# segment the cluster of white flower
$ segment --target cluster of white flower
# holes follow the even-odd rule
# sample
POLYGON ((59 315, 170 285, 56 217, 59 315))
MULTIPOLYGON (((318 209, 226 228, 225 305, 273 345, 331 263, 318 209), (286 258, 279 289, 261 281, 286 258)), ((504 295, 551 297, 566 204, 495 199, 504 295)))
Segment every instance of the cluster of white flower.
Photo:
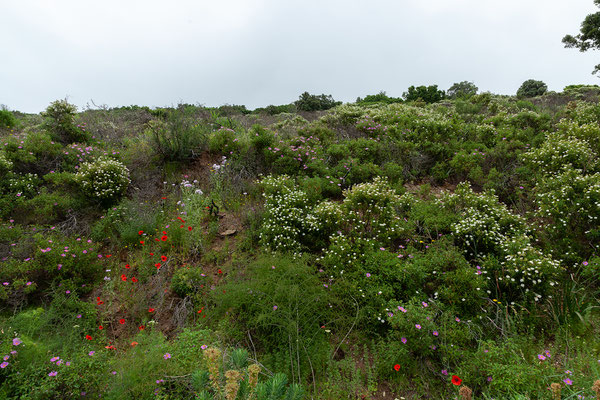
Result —
POLYGON ((553 174, 539 184, 537 188, 537 216, 551 219, 553 223, 546 227, 552 231, 561 232, 573 229, 589 229, 598 227, 600 211, 600 173, 585 176, 581 170, 567 168, 560 173, 553 174))
POLYGON ((9 171, 13 167, 13 163, 7 158, 5 153, 4 152, 0 152, 0 175, 2 175, 9 171))
POLYGON ((35 174, 28 173, 24 174, 11 174, 7 181, 7 186, 9 191, 17 194, 17 197, 26 197, 35 195, 39 180, 38 176, 35 174))
POLYGON ((551 133, 547 135, 545 142, 540 147, 533 149, 523 155, 523 161, 532 165, 535 169, 539 169, 544 175, 559 172, 566 166, 569 165, 574 168, 593 170, 597 165, 597 154, 593 151, 591 146, 587 141, 558 133, 551 133))
POLYGON ((303 191, 291 188, 289 177, 283 175, 278 177, 269 176, 263 179, 261 183, 265 190, 264 194, 266 216, 259 236, 262 244, 274 250, 297 252, 302 250, 303 237, 308 234, 317 232, 321 229, 321 225, 311 210, 311 205, 307 194, 303 191))
POLYGON ((525 233, 526 229, 526 221, 521 217, 511 212, 504 204, 499 201, 493 192, 478 194, 472 191, 468 183, 464 182, 458 185, 454 193, 445 193, 436 201, 444 208, 461 214, 460 220, 452 225, 453 234, 463 243, 465 252, 472 256, 476 257, 479 253, 497 250, 500 245, 509 237, 525 233))
POLYGON ((123 164, 116 160, 106 157, 99 157, 96 161, 89 163, 84 163, 76 175, 76 180, 88 196, 102 200, 116 199, 124 193, 130 183, 129 174, 129 170, 123 164))

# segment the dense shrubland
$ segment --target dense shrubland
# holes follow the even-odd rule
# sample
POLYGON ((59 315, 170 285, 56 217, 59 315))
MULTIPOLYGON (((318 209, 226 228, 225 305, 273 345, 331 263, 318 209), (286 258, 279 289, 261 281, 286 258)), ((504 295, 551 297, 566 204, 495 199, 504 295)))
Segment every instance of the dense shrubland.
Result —
POLYGON ((381 92, 341 106, 331 96, 303 94, 295 104, 250 111, 243 106, 204 107, 188 105, 158 109, 137 106, 81 111, 65 101, 54 101, 41 116, 1 111, 0 170, 0 394, 1 398, 46 399, 94 397, 129 399, 459 398, 471 390, 473 398, 592 398, 600 375, 599 319, 600 227, 600 110, 597 87, 569 87, 562 93, 541 93, 542 84, 529 85, 519 98, 480 93, 471 81, 454 84, 446 95, 435 86, 412 87, 401 100, 381 92))

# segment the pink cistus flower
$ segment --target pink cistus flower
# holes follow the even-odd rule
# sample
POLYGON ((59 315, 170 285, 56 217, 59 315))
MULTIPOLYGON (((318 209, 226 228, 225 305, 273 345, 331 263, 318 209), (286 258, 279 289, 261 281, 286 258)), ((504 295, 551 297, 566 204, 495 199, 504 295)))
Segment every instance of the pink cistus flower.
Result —
POLYGON ((12 342, 13 345, 16 346, 20 345, 23 342, 18 338, 14 338, 12 342))

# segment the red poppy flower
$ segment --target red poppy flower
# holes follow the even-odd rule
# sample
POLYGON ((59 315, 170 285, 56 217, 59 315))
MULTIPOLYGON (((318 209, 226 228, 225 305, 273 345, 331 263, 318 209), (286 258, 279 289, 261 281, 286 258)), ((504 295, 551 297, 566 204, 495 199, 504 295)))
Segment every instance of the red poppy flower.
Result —
POLYGON ((162 241, 166 241, 167 240, 167 236, 165 235, 164 234, 161 238, 162 241))
POLYGON ((151 313, 155 311, 155 309, 154 308, 150 308, 147 310, 151 313))
POLYGON ((167 261, 167 257, 163 255, 162 254, 161 259, 164 263, 165 262, 167 261))
POLYGON ((160 269, 161 265, 160 263, 156 263, 155 266, 157 269, 160 269))
POLYGON ((461 385, 462 381, 462 379, 455 375, 452 375, 452 380, 451 378, 452 384, 453 384, 457 386, 461 385))
POLYGON ((176 218, 182 222, 184 222, 183 218, 179 217, 176 218))
POLYGON ((119 322, 121 324, 125 324, 125 319, 120 319, 119 322))
POLYGON ((181 226, 180 224, 180 228, 184 228, 184 227, 183 223, 181 226))
POLYGON ((222 270, 220 269, 218 269, 218 274, 222 274, 222 270))
POLYGON ((100 297, 97 297, 97 301, 100 301, 100 297))
POLYGON ((99 301, 98 300, 97 305, 101 305, 105 303, 103 301, 99 301))
POLYGON ((143 240, 142 240, 140 240, 140 244, 142 244, 143 246, 144 242, 143 240))
POLYGON ((168 233, 166 231, 162 231, 162 234, 165 235, 168 233))
POLYGON ((131 280, 133 283, 137 283, 138 281, 139 280, 135 277, 132 277, 131 280))
POLYGON ((99 327, 99 330, 103 330, 103 326, 101 324, 99 327))
POLYGON ((162 200, 166 200, 166 197, 161 197, 162 200))
POLYGON ((137 234, 142 235, 144 233, 143 230, 141 230, 137 232, 139 233, 137 234))
POLYGON ((188 227, 188 231, 192 231, 193 228, 190 226, 188 227))
POLYGON ((131 346, 135 347, 138 343, 138 342, 133 341, 132 343, 131 341, 131 346))
POLYGON ((149 253, 150 256, 153 256, 155 254, 153 253, 149 253))
POLYGON ((92 337, 90 335, 86 335, 85 338, 90 341, 92 340, 92 337))
POLYGON ((202 308, 196 312, 200 314, 201 312, 202 314, 202 312, 204 308, 202 308))
POLYGON ((112 345, 108 346, 105 346, 106 349, 109 349, 113 350, 116 348, 112 345))
POLYGON ((126 269, 130 269, 130 265, 128 264, 126 264, 125 267, 126 269))
POLYGON ((146 327, 142 325, 141 327, 140 325, 138 329, 140 330, 144 330, 145 328, 146 327))
POLYGON ((108 258, 109 258, 113 255, 109 254, 105 256, 107 257, 108 258))
POLYGON ((400 370, 401 366, 399 364, 395 364, 394 367, 395 370, 398 371, 400 370))
POLYGON ((121 280, 123 281, 127 281, 127 279, 126 275, 122 274, 121 276, 121 280))

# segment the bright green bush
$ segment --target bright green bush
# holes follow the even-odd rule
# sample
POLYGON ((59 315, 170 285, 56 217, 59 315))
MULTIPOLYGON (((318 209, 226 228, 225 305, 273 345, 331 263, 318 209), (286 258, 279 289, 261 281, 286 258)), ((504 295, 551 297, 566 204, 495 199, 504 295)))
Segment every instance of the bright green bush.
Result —
POLYGON ((18 122, 13 113, 8 110, 2 109, 0 109, 0 130, 6 129, 9 130, 15 127, 16 126, 18 122))
POLYGON ((61 143, 66 144, 76 142, 86 142, 90 139, 88 133, 84 130, 75 125, 75 118, 77 111, 77 106, 68 103, 66 100, 56 100, 50 104, 42 114, 45 119, 44 126, 55 140, 61 143))
POLYGON ((129 184, 129 170, 120 162, 111 158, 105 157, 99 157, 96 161, 89 163, 84 163, 79 170, 75 178, 82 190, 88 197, 105 202, 112 202, 119 199, 123 195, 129 184))

